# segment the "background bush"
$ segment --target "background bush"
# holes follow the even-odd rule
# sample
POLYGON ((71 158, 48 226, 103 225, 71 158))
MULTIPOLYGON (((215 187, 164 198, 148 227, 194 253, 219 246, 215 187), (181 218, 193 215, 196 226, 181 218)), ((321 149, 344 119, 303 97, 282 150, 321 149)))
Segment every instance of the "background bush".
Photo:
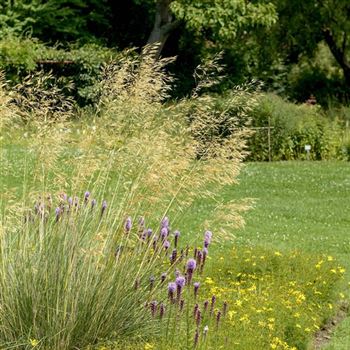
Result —
MULTIPOLYGON (((298 105, 290 103, 275 95, 271 94, 262 95, 259 102, 252 114, 252 127, 266 127, 271 126, 271 155, 271 160, 281 160, 306 159, 305 145, 311 145, 310 159, 317 160, 344 158, 345 157, 343 148, 344 128, 345 121, 338 118, 330 118, 321 110, 319 106, 313 106, 305 104, 298 105)), ((267 130, 257 130, 249 142, 249 149, 251 153, 247 159, 257 161, 265 161, 269 159, 268 140, 268 131, 267 130)))
POLYGON ((61 79, 61 84, 70 85, 73 87, 66 90, 65 96, 73 98, 79 106, 93 105, 97 103, 100 92, 98 88, 98 83, 102 78, 103 68, 102 67, 121 57, 120 52, 94 43, 85 44, 81 46, 73 43, 68 46, 64 47, 58 45, 50 47, 45 45, 37 39, 28 37, 24 38, 8 35, 0 40, 0 69, 4 71, 7 79, 13 84, 20 83, 24 80, 26 76, 42 71, 52 74, 57 79, 61 79))

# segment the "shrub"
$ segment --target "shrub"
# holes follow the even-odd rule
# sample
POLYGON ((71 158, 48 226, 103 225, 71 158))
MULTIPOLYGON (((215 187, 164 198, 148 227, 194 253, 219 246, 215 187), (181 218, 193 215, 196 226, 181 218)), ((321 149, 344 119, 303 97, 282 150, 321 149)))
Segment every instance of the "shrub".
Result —
POLYGON ((0 40, 0 70, 3 70, 8 78, 15 82, 20 83, 28 75, 37 73, 42 70, 53 75, 65 85, 72 85, 70 89, 65 90, 66 96, 73 98, 80 106, 91 105, 97 103, 100 93, 97 89, 98 84, 102 78, 102 67, 121 57, 117 51, 103 47, 97 44, 86 44, 80 47, 76 44, 71 44, 68 48, 46 46, 37 39, 28 37, 24 38, 12 36, 6 36, 0 40))
MULTIPOLYGON (((252 113, 252 125, 255 127, 266 127, 271 126, 271 160, 278 160, 306 159, 306 153, 304 148, 307 143, 311 146, 310 158, 314 160, 333 159, 341 157, 341 138, 342 134, 341 123, 337 120, 331 120, 327 118, 319 107, 307 105, 296 105, 285 101, 281 98, 274 95, 262 95, 258 105, 252 113)), ((269 159, 268 138, 268 133, 267 129, 257 130, 249 142, 249 149, 251 153, 248 159, 252 160, 265 161, 269 159)))
POLYGON ((333 104, 349 103, 349 89, 345 81, 342 70, 335 60, 327 45, 323 41, 318 45, 313 57, 301 56, 298 63, 292 66, 287 78, 287 88, 288 97, 301 103, 307 101, 312 93, 315 96, 318 104, 324 107, 328 107, 333 104))

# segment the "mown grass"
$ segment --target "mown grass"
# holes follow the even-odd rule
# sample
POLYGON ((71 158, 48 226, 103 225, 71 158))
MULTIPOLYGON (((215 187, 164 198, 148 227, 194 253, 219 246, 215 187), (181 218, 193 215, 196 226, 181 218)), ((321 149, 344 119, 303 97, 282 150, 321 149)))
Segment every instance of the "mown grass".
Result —
POLYGON ((330 342, 325 348, 325 350, 348 350, 350 347, 350 317, 345 320, 337 327, 332 335, 331 341, 330 342))
MULTIPOLYGON (((350 164, 346 162, 275 162, 273 163, 247 163, 241 173, 239 186, 227 188, 221 194, 222 200, 250 198, 254 201, 253 210, 248 211, 245 215, 246 224, 244 228, 236 231, 235 244, 256 245, 281 249, 299 249, 311 252, 331 253, 335 254, 346 262, 350 255, 350 218, 348 214, 350 209, 350 164)), ((194 220, 199 222, 204 221, 208 214, 207 203, 198 202, 188 214, 183 218, 183 222, 190 228, 194 220)))

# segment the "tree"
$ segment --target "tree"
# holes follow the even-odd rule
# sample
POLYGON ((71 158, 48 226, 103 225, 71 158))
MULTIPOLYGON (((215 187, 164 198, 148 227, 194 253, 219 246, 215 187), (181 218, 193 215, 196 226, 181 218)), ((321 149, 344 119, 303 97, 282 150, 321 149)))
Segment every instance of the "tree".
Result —
POLYGON ((21 35, 29 33, 35 37, 48 42, 54 43, 58 41, 65 42, 79 40, 84 42, 94 40, 96 33, 107 31, 109 19, 106 13, 109 13, 108 8, 107 0, 8 0, 4 0, 0 2, 0 34, 4 35, 10 33, 21 35))
POLYGON ((147 43, 153 43, 158 42, 160 45, 159 54, 172 31, 182 24, 199 36, 205 37, 206 39, 216 43, 232 43, 240 33, 246 32, 261 27, 270 26, 276 22, 277 18, 274 5, 270 2, 266 1, 259 1, 249 2, 242 0, 158 0, 152 5, 155 6, 154 25, 147 43))
POLYGON ((311 57, 320 42, 325 41, 335 59, 343 71, 345 80, 348 86, 350 86, 350 61, 349 57, 350 51, 350 2, 347 0, 296 0, 292 1, 286 0, 275 0, 275 4, 279 15, 279 21, 278 25, 279 35, 279 42, 285 51, 289 51, 289 57, 293 60, 297 61, 300 54, 303 53, 311 57))

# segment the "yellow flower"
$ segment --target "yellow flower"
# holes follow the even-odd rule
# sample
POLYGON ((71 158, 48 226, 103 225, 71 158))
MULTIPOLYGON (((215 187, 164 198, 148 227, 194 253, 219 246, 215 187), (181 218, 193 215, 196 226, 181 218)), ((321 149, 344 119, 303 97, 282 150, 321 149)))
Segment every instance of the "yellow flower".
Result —
POLYGON ((243 306, 242 305, 242 301, 240 300, 236 300, 235 304, 239 307, 243 306))
POLYGON ((274 255, 277 256, 282 256, 282 255, 279 251, 275 251, 274 255))
POLYGON ((146 343, 144 346, 144 350, 150 350, 154 349, 154 345, 149 343, 146 343))
POLYGON ((33 348, 35 348, 39 343, 39 341, 35 339, 30 339, 30 343, 33 348))
POLYGON ((327 261, 332 261, 335 259, 331 256, 328 256, 327 259, 327 261))
POLYGON ((234 316, 234 314, 238 313, 237 312, 232 310, 228 312, 229 319, 230 319, 231 321, 234 316))

